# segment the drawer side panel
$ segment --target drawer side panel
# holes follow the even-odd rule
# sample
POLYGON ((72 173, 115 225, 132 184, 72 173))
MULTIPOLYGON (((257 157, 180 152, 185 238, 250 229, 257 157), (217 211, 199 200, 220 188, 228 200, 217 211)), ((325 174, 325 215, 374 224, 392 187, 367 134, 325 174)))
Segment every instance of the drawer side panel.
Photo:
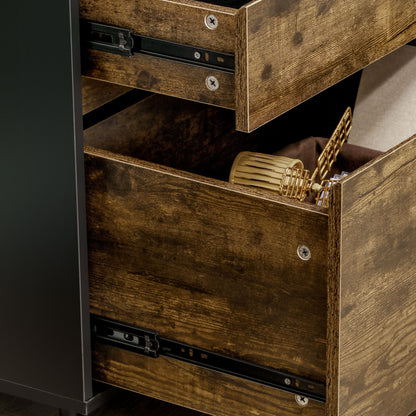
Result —
POLYGON ((223 52, 234 53, 235 49, 235 33, 236 29, 235 16, 238 10, 211 4, 205 4, 199 1, 185 0, 172 1, 164 0, 120 0, 116 1, 110 0, 80 0, 80 17, 85 19, 133 30, 137 34, 184 44, 202 47, 223 52), (205 23, 206 16, 214 14, 218 21, 218 27, 214 30, 209 29, 205 23))
POLYGON ((171 171, 130 159, 120 160, 114 155, 87 150, 86 159, 88 206, 91 310, 95 314, 158 331, 162 336, 198 347, 323 381, 325 377, 327 215, 246 194, 218 181, 210 181, 178 171, 171 171), (312 253, 311 261, 302 261, 297 254, 297 247, 302 244, 307 245, 312 253))
POLYGON ((235 109, 235 85, 234 74, 212 69, 210 69, 162 58, 139 54, 128 57, 97 50, 88 50, 84 56, 82 71, 86 76, 121 85, 145 90, 209 104, 230 109, 235 109), (208 76, 216 76, 220 87, 215 91, 210 91, 205 84, 208 76))

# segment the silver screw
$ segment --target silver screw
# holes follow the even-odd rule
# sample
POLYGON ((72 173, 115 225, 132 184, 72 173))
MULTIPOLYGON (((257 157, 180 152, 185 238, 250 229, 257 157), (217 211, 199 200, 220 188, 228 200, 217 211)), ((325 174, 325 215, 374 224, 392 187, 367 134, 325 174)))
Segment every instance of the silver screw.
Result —
POLYGON ((213 30, 217 28, 218 26, 218 20, 216 16, 212 14, 205 16, 205 24, 209 29, 213 30))
POLYGON ((310 260, 311 256, 311 252, 309 248, 308 247, 304 245, 300 245, 297 249, 297 253, 301 260, 307 261, 310 260))
POLYGON ((219 83, 218 79, 214 76, 208 76, 206 79, 206 84, 207 88, 211 91, 216 91, 219 87, 219 83))
POLYGON ((284 381, 285 384, 287 385, 291 385, 291 379, 289 378, 285 378, 284 381))
POLYGON ((309 399, 307 397, 299 395, 297 395, 296 394, 295 399, 298 405, 304 407, 308 405, 309 401, 309 399))
POLYGON ((201 53, 197 51, 195 51, 194 54, 194 58, 198 60, 201 58, 201 53))

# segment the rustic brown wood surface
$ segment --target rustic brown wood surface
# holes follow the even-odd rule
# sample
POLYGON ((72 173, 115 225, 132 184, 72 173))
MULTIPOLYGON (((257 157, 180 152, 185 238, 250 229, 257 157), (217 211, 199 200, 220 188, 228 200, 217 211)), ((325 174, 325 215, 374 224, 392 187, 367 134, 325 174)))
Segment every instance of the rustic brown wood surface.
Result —
POLYGON ((247 99, 237 100, 237 128, 244 131, 250 131, 265 123, 312 96, 416 37, 416 9, 414 0, 384 0, 374 1, 350 0, 295 0, 289 1, 262 0, 253 1, 239 12, 246 14, 245 18, 239 17, 238 22, 246 20, 246 29, 239 27, 238 37, 246 38, 246 49, 242 48, 244 40, 237 41, 238 46, 236 61, 239 66, 247 62, 247 70, 237 68, 236 74, 237 96, 239 91, 246 90, 247 99))
POLYGON ((219 179, 227 180, 233 160, 241 150, 271 152, 278 149, 291 137, 283 128, 272 123, 249 134, 234 131, 235 123, 234 112, 232 111, 166 96, 155 94, 84 131, 84 144, 117 153, 126 154, 141 159, 219 179))
POLYGON ((247 14, 246 9, 242 9, 239 13, 236 20, 237 22, 236 50, 235 59, 235 74, 236 116, 236 128, 241 131, 248 132, 250 131, 249 116, 249 100, 248 87, 249 83, 248 74, 249 61, 248 48, 247 14))
MULTIPOLYGON (((301 407, 296 403, 294 394, 282 392, 275 389, 222 374, 171 359, 162 357, 154 359, 111 347, 97 344, 94 348, 93 358, 94 364, 94 377, 114 385, 120 386, 191 408, 196 408, 209 414, 217 416, 251 416, 255 415, 270 416, 293 416, 297 415, 310 416, 324 416, 324 404, 312 401, 305 407, 301 407)), ((159 413, 149 413, 153 416, 159 413)))
POLYGON ((234 74, 175 61, 139 54, 129 57, 96 50, 88 50, 82 69, 83 75, 122 85, 165 94, 231 109, 235 109, 235 85, 234 74), (205 84, 207 76, 215 76, 219 83, 219 88, 215 91, 210 91, 205 84))
POLYGON ((86 180, 88 204, 91 311, 96 314, 156 330, 163 336, 203 348, 319 380, 325 381, 327 215, 313 206, 309 207, 248 189, 93 149, 86 148, 86 180), (312 251, 312 260, 304 261, 297 256, 297 246, 306 244, 312 251))
POLYGON ((80 0, 80 17, 86 19, 130 29, 141 35, 197 46, 224 52, 234 53, 235 45, 235 21, 236 9, 190 0, 125 0, 121 1, 103 0, 80 0), (213 30, 208 28, 205 23, 205 17, 213 13, 218 18, 218 27, 213 30))
POLYGON ((334 245, 331 261, 336 262, 330 273, 328 340, 328 401, 327 416, 407 416, 416 409, 416 305, 416 173, 416 135, 347 178, 339 185, 335 195, 335 204, 330 213, 330 245, 334 245))
POLYGON ((156 94, 144 100, 84 131, 85 144, 117 153, 125 154, 145 160, 193 172, 208 174, 227 170, 221 166, 228 163, 227 172, 232 161, 238 151, 238 145, 254 141, 256 138, 234 132, 234 115, 231 111, 156 94))
POLYGON ((118 85, 84 77, 82 77, 82 108, 83 114, 90 112, 120 96, 131 90, 130 88, 118 85))

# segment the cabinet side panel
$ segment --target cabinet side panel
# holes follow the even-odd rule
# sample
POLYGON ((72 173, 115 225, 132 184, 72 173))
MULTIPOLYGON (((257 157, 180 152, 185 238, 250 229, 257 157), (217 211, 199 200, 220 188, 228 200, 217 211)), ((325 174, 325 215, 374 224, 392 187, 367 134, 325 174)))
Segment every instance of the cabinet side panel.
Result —
POLYGON ((3 16, 7 16, 1 26, 3 37, 13 36, 13 41, 4 44, 2 60, 8 64, 0 67, 0 174, 2 181, 0 205, 0 388, 10 393, 65 406, 69 403, 78 404, 92 397, 92 386, 90 357, 86 235, 84 190, 78 14, 77 1, 43 1, 4 2, 3 16))
MULTIPOLYGON (((352 0, 348 1, 340 0, 323 1, 310 0, 277 1, 273 0, 263 0, 247 6, 248 42, 248 81, 249 117, 247 124, 251 131, 386 54, 414 39, 416 35, 416 9, 414 0, 386 0, 372 1, 352 0)), ((236 126, 243 131, 245 126, 236 126)))
POLYGON ((375 162, 348 178, 341 185, 340 216, 339 285, 339 364, 337 377, 339 384, 338 398, 339 402, 339 413, 335 410, 329 415, 352 416, 358 415, 367 416, 406 416, 416 409, 416 339, 415 335, 416 325, 416 174, 416 136, 379 158, 375 162))

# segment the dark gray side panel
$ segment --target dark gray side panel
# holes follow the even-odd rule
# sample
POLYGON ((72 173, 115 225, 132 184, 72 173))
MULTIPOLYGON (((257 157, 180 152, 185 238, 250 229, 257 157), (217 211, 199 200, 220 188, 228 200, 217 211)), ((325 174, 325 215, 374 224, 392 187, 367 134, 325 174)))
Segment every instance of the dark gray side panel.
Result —
POLYGON ((7 392, 22 395, 27 386, 33 400, 33 390, 39 390, 39 402, 47 394, 62 397, 63 402, 88 400, 92 396, 89 341, 84 192, 79 54, 78 7, 75 0, 60 1, 52 0, 23 0, 2 4, 0 87, 0 361, 0 388, 10 382, 7 392))

